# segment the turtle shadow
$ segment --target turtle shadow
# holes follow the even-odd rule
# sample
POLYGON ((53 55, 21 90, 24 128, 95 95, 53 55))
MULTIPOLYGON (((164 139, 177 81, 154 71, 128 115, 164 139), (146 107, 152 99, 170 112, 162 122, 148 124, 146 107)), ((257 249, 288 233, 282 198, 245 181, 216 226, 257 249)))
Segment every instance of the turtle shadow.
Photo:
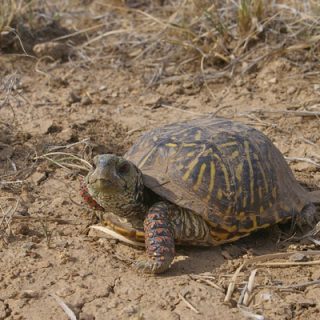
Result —
POLYGON ((226 264, 228 260, 235 260, 249 254, 253 256, 257 256, 285 251, 292 242, 288 241, 283 242, 279 242, 279 230, 276 228, 270 228, 268 229, 260 230, 245 238, 239 240, 235 242, 214 247, 198 247, 178 246, 176 249, 176 257, 171 269, 166 272, 163 276, 171 277, 186 274, 202 274, 208 272, 212 273, 224 264, 226 264))

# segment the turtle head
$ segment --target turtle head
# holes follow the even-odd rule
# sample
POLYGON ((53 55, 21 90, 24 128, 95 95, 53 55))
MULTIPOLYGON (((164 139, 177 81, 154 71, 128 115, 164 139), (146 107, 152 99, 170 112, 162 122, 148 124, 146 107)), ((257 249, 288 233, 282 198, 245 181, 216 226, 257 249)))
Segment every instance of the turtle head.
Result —
POLYGON ((133 163, 123 158, 112 154, 103 154, 96 156, 93 160, 93 167, 85 179, 86 186, 91 197, 102 207, 106 210, 123 217, 131 215, 133 208, 142 203, 143 188, 142 173, 133 163))

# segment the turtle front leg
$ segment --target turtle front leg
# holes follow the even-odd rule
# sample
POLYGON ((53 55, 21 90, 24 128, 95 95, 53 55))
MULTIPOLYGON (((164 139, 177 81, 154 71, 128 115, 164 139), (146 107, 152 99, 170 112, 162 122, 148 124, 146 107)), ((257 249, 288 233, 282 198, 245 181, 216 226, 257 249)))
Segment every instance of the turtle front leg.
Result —
POLYGON ((149 209, 147 216, 144 222, 145 242, 148 259, 144 261, 138 261, 134 263, 134 267, 139 270, 149 273, 161 273, 168 269, 175 255, 174 232, 172 224, 169 217, 169 210, 168 205, 164 202, 158 202, 149 209))

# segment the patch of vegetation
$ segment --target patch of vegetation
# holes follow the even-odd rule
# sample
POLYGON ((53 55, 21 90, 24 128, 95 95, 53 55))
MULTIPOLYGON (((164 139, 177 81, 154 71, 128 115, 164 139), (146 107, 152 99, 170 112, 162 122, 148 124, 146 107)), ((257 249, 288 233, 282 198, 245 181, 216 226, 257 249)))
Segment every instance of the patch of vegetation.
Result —
POLYGON ((157 74, 152 78, 152 83, 156 83, 161 78, 179 75, 184 79, 186 75, 197 73, 207 80, 223 77, 231 78, 235 72, 245 73, 254 70, 269 59, 279 56, 293 58, 297 55, 316 64, 319 62, 320 24, 320 2, 312 0, 297 1, 293 0, 274 1, 260 0, 231 0, 227 1, 197 0, 174 0, 166 2, 162 5, 127 6, 116 1, 106 4, 99 4, 106 14, 109 24, 113 26, 113 31, 119 30, 119 34, 109 37, 107 47, 123 55, 123 59, 139 62, 139 66, 148 67, 152 66, 157 69, 157 74))
POLYGON ((34 0, 0 0, 0 50, 6 53, 21 52, 28 53, 32 53, 33 46, 37 43, 46 41, 53 38, 67 34, 68 30, 60 26, 60 17, 59 13, 54 6, 50 6, 46 1, 34 0))
POLYGON ((81 54, 77 55, 90 63, 98 63, 99 59, 111 59, 116 67, 130 67, 141 68, 150 85, 156 84, 160 81, 180 81, 193 77, 200 84, 204 82, 221 78, 232 78, 234 74, 251 72, 260 67, 269 60, 280 57, 293 60, 295 64, 305 68, 303 61, 309 61, 308 69, 315 68, 319 65, 320 29, 320 2, 316 0, 225 0, 169 0, 163 1, 113 0, 107 2, 91 0, 48 1, 32 0, 13 0, 3 1, 4 5, 0 6, 0 50, 7 52, 18 52, 23 47, 30 53, 35 44, 55 39, 64 40, 81 54), (77 31, 70 35, 67 29, 60 27, 66 23, 77 31), (82 36, 81 41, 75 39, 78 34, 82 36))

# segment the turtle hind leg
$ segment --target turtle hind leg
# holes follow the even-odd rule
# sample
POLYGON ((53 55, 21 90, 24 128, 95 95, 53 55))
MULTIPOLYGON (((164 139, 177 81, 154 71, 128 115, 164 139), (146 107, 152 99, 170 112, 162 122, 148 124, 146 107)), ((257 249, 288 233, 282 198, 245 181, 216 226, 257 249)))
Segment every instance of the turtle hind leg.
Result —
POLYGON ((312 229, 320 222, 320 213, 317 209, 315 205, 312 203, 308 203, 302 210, 300 216, 299 214, 296 220, 296 224, 302 232, 306 226, 312 229))
POLYGON ((308 193, 311 202, 315 204, 320 204, 320 190, 318 190, 314 191, 309 192, 309 195, 308 193))

